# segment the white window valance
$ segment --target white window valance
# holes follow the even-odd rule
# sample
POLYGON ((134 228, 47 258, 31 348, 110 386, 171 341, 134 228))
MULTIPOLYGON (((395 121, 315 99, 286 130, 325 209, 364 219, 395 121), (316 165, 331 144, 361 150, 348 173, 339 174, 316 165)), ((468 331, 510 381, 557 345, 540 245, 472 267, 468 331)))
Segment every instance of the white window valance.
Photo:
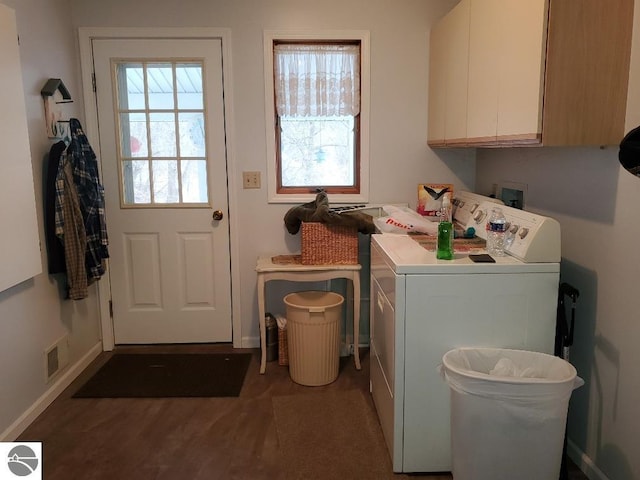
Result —
POLYGON ((360 110, 360 45, 292 44, 275 44, 274 49, 274 83, 277 113, 281 116, 307 117, 312 116, 357 116, 360 110))

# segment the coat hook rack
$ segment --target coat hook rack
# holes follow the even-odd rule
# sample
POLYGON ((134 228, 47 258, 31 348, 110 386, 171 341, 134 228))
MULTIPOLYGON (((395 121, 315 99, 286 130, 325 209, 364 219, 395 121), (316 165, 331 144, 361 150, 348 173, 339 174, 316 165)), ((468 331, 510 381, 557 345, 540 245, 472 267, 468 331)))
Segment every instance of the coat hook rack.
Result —
POLYGON ((61 79, 55 78, 49 78, 41 90, 41 94, 44 102, 45 120, 45 125, 48 138, 65 138, 69 137, 68 120, 63 120, 60 104, 73 103, 70 93, 61 79))

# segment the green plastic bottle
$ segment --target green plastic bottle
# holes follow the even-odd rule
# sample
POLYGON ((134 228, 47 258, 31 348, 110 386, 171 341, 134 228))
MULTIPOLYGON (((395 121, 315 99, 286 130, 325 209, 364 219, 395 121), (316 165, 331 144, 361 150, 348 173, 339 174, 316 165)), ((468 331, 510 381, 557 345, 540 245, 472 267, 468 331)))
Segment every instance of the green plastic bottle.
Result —
POLYGON ((451 206, 448 193, 444 195, 440 215, 440 221, 438 227, 437 247, 436 258, 446 260, 452 260, 454 256, 453 246, 454 230, 450 215, 451 206))

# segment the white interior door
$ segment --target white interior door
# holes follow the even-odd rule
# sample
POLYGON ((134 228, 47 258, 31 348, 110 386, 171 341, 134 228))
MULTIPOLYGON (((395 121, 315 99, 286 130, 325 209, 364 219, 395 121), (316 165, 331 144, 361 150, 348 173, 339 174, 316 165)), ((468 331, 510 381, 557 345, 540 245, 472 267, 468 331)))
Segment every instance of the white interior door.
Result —
POLYGON ((115 344, 230 342, 232 335, 230 262, 221 46, 220 39, 93 39, 93 48, 101 155, 111 258, 109 262, 115 344))

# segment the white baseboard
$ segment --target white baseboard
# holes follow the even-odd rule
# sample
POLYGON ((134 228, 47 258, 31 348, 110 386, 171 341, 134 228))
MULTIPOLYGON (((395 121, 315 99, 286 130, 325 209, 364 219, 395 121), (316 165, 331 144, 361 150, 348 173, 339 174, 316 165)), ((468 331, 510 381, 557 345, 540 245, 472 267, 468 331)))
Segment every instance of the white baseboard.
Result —
POLYGON ((80 374, 102 351, 102 342, 100 341, 95 345, 78 361, 67 369, 47 390, 44 394, 40 397, 11 425, 6 430, 0 434, 0 441, 6 441, 11 442, 15 441, 18 437, 80 374))
MULTIPOLYGON (((260 337, 242 337, 242 344, 241 348, 260 348, 260 337)), ((353 344, 344 344, 344 342, 341 346, 341 356, 347 356, 353 353, 353 344)), ((358 348, 369 348, 368 340, 366 343, 360 343, 358 348)))
POLYGON ((259 336, 257 337, 243 337, 241 343, 241 348, 260 348, 260 338, 259 336))
POLYGON ((571 459, 587 477, 590 480, 609 480, 609 478, 598 468, 590 457, 586 453, 579 449, 575 443, 568 439, 567 442, 567 454, 571 459))

